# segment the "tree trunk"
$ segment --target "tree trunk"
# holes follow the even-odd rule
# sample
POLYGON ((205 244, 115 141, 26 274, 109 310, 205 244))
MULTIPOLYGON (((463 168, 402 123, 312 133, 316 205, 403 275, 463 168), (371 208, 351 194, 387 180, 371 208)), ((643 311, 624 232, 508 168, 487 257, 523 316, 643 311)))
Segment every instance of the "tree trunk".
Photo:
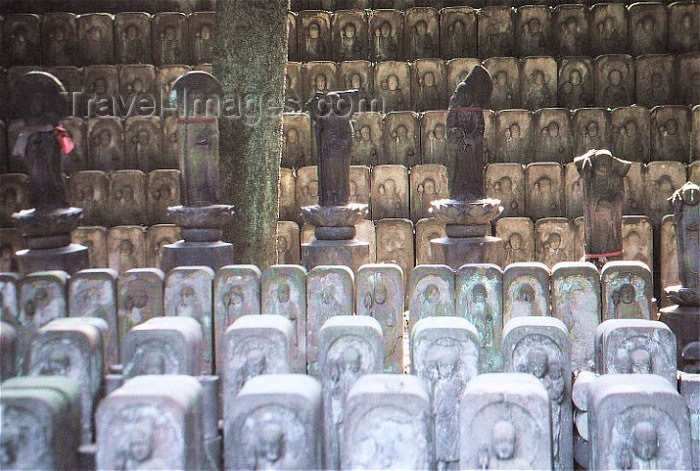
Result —
POLYGON ((237 114, 239 118, 220 117, 220 165, 222 202, 236 205, 233 222, 224 228, 224 240, 234 244, 234 256, 236 263, 253 263, 263 268, 276 262, 276 229, 279 211, 279 186, 282 145, 282 117, 281 110, 284 100, 284 77, 288 45, 286 16, 289 8, 289 0, 221 0, 216 3, 217 33, 216 53, 213 65, 214 75, 222 82, 224 98, 236 106, 222 114, 237 114), (250 99, 256 105, 247 110, 245 105, 250 99), (276 111, 268 107, 280 107, 276 111))

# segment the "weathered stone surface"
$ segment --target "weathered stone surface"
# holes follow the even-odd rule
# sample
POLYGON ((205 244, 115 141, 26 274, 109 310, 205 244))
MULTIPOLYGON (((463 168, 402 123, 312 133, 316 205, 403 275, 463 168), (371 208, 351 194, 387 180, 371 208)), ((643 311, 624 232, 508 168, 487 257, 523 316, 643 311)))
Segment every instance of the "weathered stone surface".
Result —
POLYGON ((123 351, 123 343, 127 333, 132 328, 151 318, 164 315, 163 302, 163 290, 165 275, 160 269, 153 268, 133 269, 119 275, 117 286, 118 296, 118 309, 117 313, 119 326, 118 332, 120 343, 120 352, 123 351))
POLYGON ((229 469, 263 469, 276 466, 281 469, 321 469, 323 442, 321 434, 322 426, 322 396, 320 383, 307 375, 264 375, 250 379, 232 403, 228 414, 224 418, 224 468, 229 469))
POLYGON ((412 353, 412 372, 426 382, 431 396, 432 407, 431 411, 434 423, 435 457, 439 467, 456 466, 459 460, 459 399, 464 388, 469 381, 476 377, 479 371, 479 356, 480 345, 479 334, 471 323, 464 319, 455 317, 422 318, 415 324, 411 335, 412 353))
POLYGON ((193 266, 189 267, 177 267, 169 272, 166 278, 164 290, 164 311, 166 316, 183 316, 193 318, 200 324, 202 331, 203 346, 201 352, 201 371, 205 374, 210 374, 215 370, 214 359, 214 329, 215 325, 213 308, 214 304, 213 285, 215 274, 211 268, 200 266, 193 266))
POLYGON ((15 14, 7 17, 3 29, 3 47, 4 51, 2 59, 4 65, 40 65, 41 47, 40 18, 38 15, 26 14, 15 14))
POLYGON ((526 262, 534 259, 535 254, 534 229, 534 225, 530 218, 522 217, 510 217, 499 219, 496 223, 496 236, 500 238, 503 242, 503 254, 499 264, 504 268, 512 263, 521 262, 526 262))
POLYGON ((534 376, 521 373, 496 373, 479 375, 466 386, 460 402, 460 467, 464 469, 553 469, 551 413, 546 389, 534 376), (484 424, 488 424, 488 432, 483 431, 484 424))
POLYGON ((610 262, 604 266, 601 272, 601 292, 603 303, 602 320, 615 319, 651 319, 652 305, 652 292, 653 288, 651 270, 642 262, 626 261, 624 262, 610 262))
POLYGON ((161 266, 164 247, 174 243, 181 239, 181 232, 180 228, 173 224, 158 224, 149 227, 146 234, 146 248, 147 262, 149 267, 157 267, 161 266))
POLYGON ((338 11, 333 17, 331 32, 332 32, 332 57, 338 61, 363 60, 367 58, 368 52, 368 28, 366 12, 356 10, 352 11, 338 11))
POLYGON ((686 2, 676 2, 668 6, 668 48, 674 52, 685 52, 698 51, 700 48, 700 37, 697 33, 698 19, 698 5, 686 2))
POLYGON ((273 265, 263 272, 261 280, 261 306, 263 314, 277 314, 285 317, 292 322, 293 337, 292 341, 293 347, 290 371, 297 373, 306 373, 306 342, 307 300, 306 271, 303 267, 294 265, 273 265))
POLYGON ((4 381, 15 376, 16 374, 16 364, 15 366, 17 347, 17 330, 10 324, 4 321, 0 322, 0 352, 2 355, 2 359, 0 359, 0 381, 4 381))
POLYGON ((211 63, 214 58, 214 39, 217 33, 216 26, 216 18, 213 12, 199 11, 195 11, 188 16, 189 50, 191 63, 196 64, 211 63))
POLYGON ((572 401, 577 411, 587 412, 589 409, 589 405, 588 400, 590 387, 598 375, 591 371, 579 371, 575 376, 575 381, 572 387, 572 401))
POLYGON ((370 57, 378 62, 402 60, 404 58, 403 51, 404 29, 404 13, 401 11, 373 11, 369 17, 369 24, 371 41, 371 45, 370 57))
POLYGON ((689 152, 689 137, 691 126, 691 119, 690 112, 686 106, 669 106, 655 107, 651 113, 651 150, 654 160, 674 161, 684 163, 688 162, 689 152))
POLYGON ((666 292, 673 301, 682 306, 700 306, 700 256, 700 239, 696 230, 700 221, 700 188, 692 182, 688 182, 675 192, 672 198, 672 202, 674 209, 674 218, 677 246, 679 275, 681 283, 681 288, 667 288, 666 292))
POLYGON ((627 13, 628 19, 628 25, 629 43, 631 54, 636 56, 646 54, 657 54, 666 52, 667 38, 667 8, 664 4, 644 4, 630 5, 627 13))
POLYGON ((601 320, 601 306, 599 274, 594 265, 584 262, 565 262, 553 266, 551 278, 551 293, 552 315, 560 320, 566 325, 569 336, 572 371, 592 370, 594 366, 594 357, 595 331, 601 320))
POLYGON ((619 375, 607 374, 598 377, 591 385, 589 395, 589 427, 591 450, 590 470, 615 469, 650 467, 654 469, 691 469, 691 449, 689 419, 683 399, 667 381, 655 375, 619 375))
POLYGON ((647 163, 643 184, 645 189, 646 203, 646 213, 655 225, 660 224, 664 215, 674 213, 671 201, 674 191, 682 186, 686 182, 685 167, 681 162, 657 161, 647 163))
POLYGON ((543 264, 536 262, 513 263, 505 268, 503 276, 503 325, 507 324, 513 317, 528 316, 546 316, 550 315, 549 306, 549 269, 543 264))
MULTIPOLYGON (((377 221, 376 230, 377 252, 377 263, 393 263, 399 265, 404 273, 409 273, 413 268, 415 263, 414 256, 413 231, 413 225, 411 221, 407 219, 386 219, 377 221)), ((425 248, 429 249, 429 245, 426 240, 418 249, 425 248)))
MULTIPOLYGON (((558 74, 558 105, 573 109, 590 106, 594 103, 593 63, 591 59, 584 57, 566 57, 559 60, 558 74)), ((578 7, 578 5, 559 5, 558 8, 573 7, 578 7)))
POLYGON ((372 191, 371 198, 373 219, 378 220, 385 218, 407 218, 409 214, 408 181, 408 173, 406 167, 395 165, 379 165, 372 168, 372 182, 371 187, 372 191))
POLYGON ((3 371, 9 371, 16 373, 22 371, 18 362, 21 350, 20 346, 21 338, 28 326, 22 324, 19 314, 20 312, 20 276, 14 273, 0 273, 0 320, 4 323, 2 327, 9 326, 6 330, 8 337, 13 337, 10 333, 10 329, 14 330, 14 339, 15 346, 11 348, 10 345, 12 341, 8 340, 7 348, 15 351, 7 353, 9 355, 1 360, 3 371), (11 357, 12 365, 7 364, 11 357))
POLYGON ((393 467, 404 469, 421 469, 430 468, 434 460, 432 421, 430 411, 430 396, 424 383, 416 376, 388 375, 366 375, 357 381, 346 398, 345 407, 345 421, 341 446, 341 468, 346 469, 355 469, 362 468, 375 469, 393 467), (400 445, 408 436, 413 437, 413 443, 410 448, 400 445))
POLYGON ((563 215, 563 208, 562 168, 559 164, 539 162, 527 165, 525 172, 526 215, 535 220, 544 217, 553 217, 563 215))
POLYGON ((644 216, 623 216, 622 225, 623 260, 639 261, 650 267, 654 267, 653 246, 653 227, 649 219, 644 216))
MULTIPOLYGON (((477 56, 477 15, 475 9, 467 6, 450 6, 440 11, 440 52, 443 59, 471 57, 477 56)), ((447 89, 453 89, 452 86, 447 89)))
POLYGON ((115 53, 117 63, 133 64, 150 63, 152 59, 151 52, 151 30, 150 17, 147 13, 139 12, 119 13, 115 15, 114 24, 114 31, 116 36, 115 53))
POLYGON ((97 441, 96 468, 101 469, 137 468, 156 469, 200 469, 205 466, 204 445, 202 388, 195 378, 182 375, 147 375, 134 378, 105 398, 99 406, 96 417, 97 441))
POLYGON ((369 316, 360 315, 358 316, 335 316, 324 323, 319 332, 319 368, 323 392, 324 414, 324 462, 326 467, 338 468, 340 464, 340 448, 343 429, 346 419, 344 404, 350 390, 357 380, 364 375, 382 373, 384 360, 382 329, 378 322, 369 316))
POLYGON ((115 226, 109 229, 107 235, 108 263, 108 267, 121 273, 132 269, 143 267, 146 261, 146 253, 145 232, 143 226, 129 225, 115 226))
MULTIPOLYGON (((353 126, 354 134, 354 140, 351 153, 352 155, 351 163, 354 165, 378 165, 383 159, 382 138, 383 140, 383 124, 382 115, 377 112, 361 112, 355 114, 355 122, 353 126)), ((354 87, 360 79, 358 74, 350 72, 346 72, 351 75, 346 81, 345 88, 350 89, 354 87)), ((368 73, 368 80, 372 78, 368 73)), ((360 108, 362 105, 362 101, 360 101, 360 108)), ((360 96, 362 96, 362 89, 361 89, 360 96)), ((339 73, 343 74, 342 69, 339 73)))
POLYGON ((409 323, 411 328, 419 320, 425 317, 448 316, 455 316, 455 272, 447 265, 422 265, 414 268, 411 272, 408 283, 408 293, 410 317, 409 323))
POLYGON ((430 202, 446 198, 449 196, 448 176, 446 167, 442 165, 432 164, 425 164, 412 167, 410 178, 410 209, 411 219, 415 222, 422 218, 430 216, 430 202))
POLYGON ((94 13, 80 16, 77 20, 79 51, 83 65, 100 64, 110 64, 114 63, 114 54, 113 19, 111 15, 104 13, 94 13))
POLYGON ((520 61, 520 82, 522 106, 527 109, 534 110, 541 108, 548 108, 556 106, 557 102, 557 67, 555 59, 551 57, 526 57, 520 61))
POLYGON ((525 211, 524 169, 522 165, 517 163, 494 163, 486 166, 484 184, 485 193, 488 198, 493 198, 501 201, 501 205, 504 209, 501 215, 504 217, 515 217, 522 216, 525 211))
MULTIPOLYGON (((399 97, 389 96, 378 96, 387 113, 384 120, 385 129, 383 136, 383 156, 379 163, 385 164, 402 165, 406 167, 413 167, 420 164, 419 125, 418 114, 413 112, 405 112, 395 111, 396 108, 391 108, 392 104, 390 99, 399 100, 399 97)), ((394 86, 393 79, 387 79, 391 84, 386 86, 394 86)))
POLYGON ((529 111, 518 109, 504 109, 496 114, 496 162, 514 162, 526 164, 532 161, 533 130, 532 125, 532 115, 529 111))
POLYGON ((282 166, 286 168, 298 168, 306 165, 310 165, 312 160, 311 151, 311 125, 309 116, 302 113, 285 113, 283 116, 283 127, 284 129, 282 166))
POLYGON ((698 432, 698 426, 700 419, 700 375, 696 374, 682 374, 680 377, 680 385, 679 390, 689 409, 690 415, 690 422, 691 426, 690 431, 691 437, 692 467, 696 468, 700 467, 700 435, 698 432))
MULTIPOLYGON (((572 144, 570 124, 570 114, 568 109, 558 108, 548 108, 546 109, 537 109, 533 115, 533 161, 546 162, 557 162, 563 165, 572 160, 572 144)), ((536 87, 530 92, 536 96, 541 93, 536 87)))
POLYGON ((383 333, 383 347, 384 355, 382 372, 391 373, 398 373, 403 371, 403 318, 404 296, 404 284, 403 271, 399 265, 384 263, 380 264, 368 264, 361 267, 357 274, 356 283, 356 315, 368 315, 377 320, 383 333))
POLYGON ((298 52, 301 59, 306 62, 311 61, 327 60, 331 59, 331 16, 329 12, 317 11, 305 11, 299 13, 297 21, 297 38, 298 52))
POLYGON ((607 149, 611 142, 611 137, 610 112, 605 108, 581 108, 574 111, 572 120, 573 138, 574 142, 573 155, 582 155, 593 149, 607 149))
POLYGON ((540 218, 535 225, 535 258, 538 262, 543 263, 551 269, 556 264, 562 262, 569 261, 574 259, 574 236, 573 229, 569 220, 565 218, 552 218, 540 218))
POLYGON ((612 373, 616 374, 635 373, 661 375, 676 387, 676 342, 674 334, 666 325, 660 322, 640 319, 611 319, 600 324, 596 331, 596 371, 600 374, 612 373))
POLYGON ((510 7, 500 6, 488 6, 480 10, 478 16, 479 29, 478 30, 478 46, 480 56, 485 57, 513 56, 514 48, 514 12, 510 7))

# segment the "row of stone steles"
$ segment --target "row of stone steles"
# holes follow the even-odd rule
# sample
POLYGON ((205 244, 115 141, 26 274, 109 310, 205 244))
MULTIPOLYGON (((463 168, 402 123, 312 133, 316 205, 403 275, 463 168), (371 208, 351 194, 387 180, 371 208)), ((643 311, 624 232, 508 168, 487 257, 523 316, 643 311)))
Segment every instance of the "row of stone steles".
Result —
POLYGON ((303 11, 289 14, 289 58, 303 62, 323 60, 345 61, 349 60, 394 61, 434 58, 525 56, 551 55, 556 56, 596 56, 602 54, 630 54, 634 56, 646 54, 696 52, 700 46, 698 30, 698 4, 690 2, 678 2, 667 5, 660 2, 643 2, 626 6, 622 3, 599 3, 591 7, 583 5, 560 5, 554 8, 543 5, 526 5, 516 9, 509 6, 486 6, 482 8, 460 7, 439 9, 428 7, 409 8, 405 11, 394 10, 348 11, 303 11))
MULTIPOLYGON (((591 445, 591 458, 603 462, 609 455, 596 457, 596 434, 609 434, 609 424, 604 428, 596 422, 612 411, 599 415, 600 398, 583 389, 596 390, 597 384, 571 385, 572 372, 594 369, 608 378, 598 383, 622 384, 628 398, 619 413, 630 407, 630 386, 643 384, 647 402, 651 391, 664 391, 664 403, 675 420, 673 453, 658 456, 686 470, 691 454, 688 410, 676 390, 676 338, 668 327, 657 321, 618 317, 625 314, 641 314, 639 305, 621 307, 635 281, 610 275, 609 282, 617 285, 614 319, 601 323, 597 270, 589 264, 568 264, 553 272, 552 317, 528 312, 536 303, 527 301, 522 287, 531 286, 524 270, 508 281, 508 270, 501 276, 488 265, 468 265, 459 270, 466 305, 453 312, 428 312, 448 309, 435 291, 442 278, 436 281, 428 266, 421 275, 424 288, 419 294, 420 318, 412 326, 410 342, 411 371, 422 380, 396 375, 381 377, 379 390, 390 391, 392 408, 406 386, 422 390, 425 433, 414 435, 428 441, 419 449, 423 456, 397 454, 392 462, 403 459, 407 465, 432 463, 433 459, 455 461, 455 449, 462 461, 483 459, 472 455, 475 447, 468 440, 457 445, 449 438, 459 430, 465 433, 465 408, 475 405, 473 421, 485 412, 480 402, 490 398, 502 402, 506 378, 519 383, 518 393, 532 395, 519 407, 536 407, 539 412, 531 414, 530 420, 540 420, 536 454, 530 458, 561 470, 571 468, 574 458, 572 398, 578 409, 591 413, 586 417, 576 417, 577 430, 591 445), (532 375, 492 376, 476 376, 493 371, 528 373, 532 375), (450 403, 452 414, 441 414, 441 408, 431 409, 430 403, 450 403), (508 290, 504 311, 493 294, 500 290, 508 290), (461 422, 453 417, 463 391, 461 422), (518 316, 506 319, 509 299, 518 316), (478 384, 473 397, 468 394, 478 384)), ((232 315, 229 309, 224 337, 212 335, 212 328, 220 318, 202 312, 200 296, 211 306, 211 285, 215 273, 198 268, 181 267, 169 273, 165 289, 166 316, 158 315, 144 321, 141 311, 135 316, 118 319, 121 334, 122 322, 133 323, 119 346, 121 367, 109 367, 106 347, 114 343, 117 330, 99 318, 57 318, 41 327, 29 324, 34 340, 27 351, 27 340, 9 324, 3 324, 4 355, 15 353, 31 376, 53 375, 70 376, 83 386, 75 397, 84 418, 73 421, 75 436, 80 435, 83 445, 92 442, 92 415, 99 399, 97 392, 105 371, 121 371, 107 379, 107 393, 127 379, 126 387, 106 398, 97 411, 98 468, 112 469, 109 464, 123 458, 110 452, 115 442, 104 438, 121 423, 113 417, 118 413, 153 431, 153 417, 126 413, 117 405, 126 406, 123 396, 137 384, 156 384, 153 374, 182 374, 196 377, 213 371, 215 355, 220 355, 221 363, 216 362, 216 371, 222 378, 224 435, 242 428, 225 425, 252 402, 256 406, 247 412, 261 420, 261 398, 282 395, 286 387, 296 388, 313 380, 269 375, 274 374, 307 373, 320 381, 312 395, 317 409, 315 430, 326 429, 323 456, 315 456, 319 464, 349 459, 338 426, 350 429, 357 414, 370 421, 366 413, 354 414, 352 397, 371 376, 358 380, 361 375, 394 372, 386 346, 403 349, 403 335, 396 336, 396 326, 403 326, 401 315, 404 300, 396 295, 402 283, 390 283, 400 272, 390 266, 366 266, 364 307, 370 315, 346 315, 344 310, 329 311, 328 300, 338 305, 335 288, 352 273, 344 267, 320 267, 309 273, 305 311, 278 312, 274 315, 232 315), (301 323, 305 323, 305 337, 300 337, 301 323), (168 299, 169 286, 176 295, 168 299), (265 382, 275 383, 268 391, 265 382), (317 286, 310 284, 315 274, 317 286), (301 365, 296 364, 302 350, 301 365)), ((274 302, 278 308, 294 299, 290 284, 293 267, 280 267, 282 277, 271 275, 274 302)), ((107 273, 94 272, 77 282, 85 288, 114 290, 114 279, 107 273)), ((147 307, 151 292, 136 294, 126 301, 132 311, 147 307)), ((217 407, 200 410, 209 429, 216 437, 217 407)), ((216 379, 199 379, 210 400, 204 404, 216 404, 216 379)), ((223 298, 243 301, 244 291, 228 284, 223 298)), ((350 453, 350 457, 369 466, 379 457, 350 453)), ((498 446, 491 459, 510 460, 514 452, 500 453, 498 446)), ((620 265, 611 264, 603 269, 603 279, 608 271, 620 276, 620 265)), ((33 284, 42 276, 62 277, 60 272, 31 274, 33 284)), ((636 450, 631 459, 651 460, 659 450, 654 449, 651 458, 636 450)), ((516 430, 512 409, 507 407, 507 425, 516 430)), ((375 405, 383 403, 381 392, 370 389, 375 405)), ((17 418, 8 414, 2 418, 5 425, 17 425, 17 418)), ((152 448, 140 462, 155 463, 152 448)), ((310 459, 314 454, 294 453, 298 460, 310 459)), ((190 443, 193 449, 204 443, 201 436, 190 443)), ((34 287, 23 282, 21 286, 22 295, 34 287)), ((644 404, 658 412, 660 401, 644 404)), ((151 410, 159 404, 150 390, 151 410)), ((171 380, 166 376, 160 376, 161 386, 171 380)), ((384 425, 381 414, 373 428, 384 425)), ((277 403, 272 416, 281 417, 277 403)), ((284 404, 299 404, 283 396, 284 404)), ((637 424, 624 429, 636 433, 637 424)), ((661 441, 656 447, 671 446, 661 441)), ((130 406, 138 403, 132 396, 130 406)))
MULTIPOLYGON (((594 0, 576 1, 536 0, 491 0, 487 1, 481 0, 291 0, 291 10, 298 12, 305 10, 323 10, 328 11, 347 10, 386 9, 405 10, 416 7, 432 7, 438 9, 450 7, 466 7, 481 8, 488 6, 501 6, 518 7, 530 5, 543 5, 553 7, 560 5, 584 5, 588 6, 604 2, 598 2, 594 0)), ((607 2, 612 3, 633 4, 633 0, 607 2)), ((659 3, 669 4, 674 3, 673 1, 665 0, 659 3)))

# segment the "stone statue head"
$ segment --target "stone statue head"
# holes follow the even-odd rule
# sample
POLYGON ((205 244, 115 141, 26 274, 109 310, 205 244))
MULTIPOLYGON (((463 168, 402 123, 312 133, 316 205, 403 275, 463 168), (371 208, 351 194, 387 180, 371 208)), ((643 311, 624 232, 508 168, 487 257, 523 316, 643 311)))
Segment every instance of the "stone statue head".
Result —
POLYGON ((394 91, 398 89, 400 84, 399 80, 397 76, 393 74, 392 74, 387 77, 387 87, 390 91, 394 91))
POLYGON ((517 293, 517 300, 531 303, 534 301, 535 295, 534 290, 532 286, 528 284, 523 284, 519 289, 517 293))
POLYGON ((415 25, 415 29, 417 34, 420 35, 424 35, 427 33, 428 27, 426 22, 422 20, 419 20, 415 25))
POLYGON ((148 460, 151 456, 153 452, 153 423, 149 420, 144 421, 142 419, 132 425, 131 424, 127 433, 128 447, 127 451, 131 459, 139 463, 142 463, 148 460))
POLYGON ((211 26, 208 24, 203 24, 200 30, 200 35, 201 39, 205 40, 209 40, 211 35, 211 26))
POLYGON ((141 364, 141 374, 148 375, 161 375, 166 373, 166 362, 165 358, 162 353, 155 351, 150 351, 144 355, 141 364))
POLYGON ((355 24, 351 22, 349 22, 344 25, 343 30, 344 34, 346 38, 352 38, 355 36, 356 30, 355 24))
POLYGON ((443 124, 439 123, 435 126, 433 133, 434 137, 438 139, 443 139, 445 136, 445 127, 443 124))
POLYGON ((361 369, 362 359, 360 353, 355 347, 351 346, 345 349, 344 349, 339 360, 340 366, 342 371, 346 371, 353 374, 359 373, 361 369))
POLYGON ((508 420, 499 420, 494 426, 491 433, 491 442, 494 455, 500 460, 509 460, 514 456, 516 447, 516 431, 513 423, 508 420))
POLYGON ((459 359, 457 350, 454 348, 442 348, 439 353, 436 363, 438 377, 441 379, 448 379, 453 377, 457 369, 459 359))
POLYGON ((308 27, 308 34, 311 39, 318 39, 320 35, 320 27, 318 23, 316 22, 312 22, 308 27))
POLYGON ((277 301, 280 303, 285 303, 289 301, 290 297, 290 288, 288 283, 284 282, 280 282, 277 286, 277 301))
POLYGON ((487 297, 487 293, 486 289, 483 284, 479 283, 479 284, 475 285, 472 291, 473 302, 478 303, 482 303, 486 301, 487 297))
POLYGON ((581 84, 582 80, 582 76, 581 72, 577 69, 574 69, 570 71, 569 76, 569 81, 572 85, 577 86, 581 84))
POLYGON ((350 81, 350 85, 352 89, 360 89, 362 86, 362 78, 360 74, 354 73, 351 77, 350 81))
POLYGON ((390 23, 388 22, 383 22, 380 26, 380 31, 381 37, 386 38, 390 37, 392 34, 392 27, 390 23))
POLYGON ((608 74, 608 81, 611 85, 615 86, 619 86, 621 84, 622 80, 622 74, 620 70, 616 69, 612 69, 608 74))
POLYGON ((71 366, 71 361, 70 356, 65 350, 58 348, 51 351, 45 363, 41 369, 41 374, 44 375, 66 376, 69 374, 71 366))
POLYGON ((633 426, 631 438, 631 448, 634 455, 640 459, 648 461, 655 457, 657 455, 659 446, 657 433, 655 425, 647 421, 641 421, 633 426))
POLYGON ((509 247, 510 245, 511 250, 520 250, 523 244, 522 245, 523 239, 520 233, 515 232, 517 233, 513 233, 509 236, 508 243, 509 247))
POLYGON ((631 304, 635 302, 636 295, 636 291, 634 286, 630 283, 626 283, 621 286, 615 294, 613 301, 614 301, 614 304, 621 304, 619 303, 627 304, 631 304))
POLYGON ((193 304, 196 300, 195 291, 193 287, 189 285, 185 285, 181 290, 180 294, 181 296, 181 302, 184 304, 189 305, 193 304))
POLYGON ((464 22, 458 19, 459 20, 454 21, 450 27, 450 32, 453 34, 458 34, 464 31, 466 27, 464 22))
POLYGON ((239 306, 243 304, 244 296, 242 287, 238 285, 233 285, 225 296, 225 301, 227 305, 239 306))
POLYGON ((527 372, 539 378, 543 378, 548 370, 548 356, 545 350, 538 348, 533 348, 527 352, 527 372))
POLYGON ((561 242, 562 242, 560 233, 555 232, 549 233, 549 235, 545 244, 545 248, 550 251, 557 250, 561 248, 561 242))
POLYGON ((430 303, 435 303, 439 301, 440 295, 440 290, 435 284, 431 283, 426 286, 424 293, 424 300, 430 303))
POLYGON ((254 348, 247 352, 246 357, 246 367, 247 371, 250 376, 255 376, 264 374, 266 367, 266 360, 264 352, 260 349, 254 348))
POLYGON ((374 286, 374 302, 381 305, 386 302, 387 294, 387 289, 385 283, 379 283, 374 286))
POLYGON ((636 348, 629 353, 629 373, 645 374, 649 374, 653 373, 652 360, 651 354, 646 350, 642 348, 636 348))
POLYGON ((370 126, 366 125, 360 129, 360 133, 362 140, 366 142, 370 140, 371 138, 371 130, 370 126))
POLYGON ((528 28, 530 33, 534 33, 539 32, 541 24, 538 18, 531 18, 527 23, 528 28))
POLYGON ((431 87, 435 85, 435 77, 434 73, 429 71, 430 72, 426 72, 423 76, 423 82, 424 86, 429 87, 431 87))
POLYGON ((256 450, 256 456, 262 458, 271 463, 275 463, 283 456, 284 450, 284 435, 281 425, 274 423, 267 423, 261 427, 260 432, 259 439, 256 450))

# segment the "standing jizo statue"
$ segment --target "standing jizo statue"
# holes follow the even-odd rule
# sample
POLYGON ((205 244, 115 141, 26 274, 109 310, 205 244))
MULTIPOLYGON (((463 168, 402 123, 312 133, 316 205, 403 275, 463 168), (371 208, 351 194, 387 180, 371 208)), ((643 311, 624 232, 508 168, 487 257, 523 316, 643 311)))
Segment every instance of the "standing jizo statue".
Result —
POLYGON ((20 118, 25 122, 12 153, 24 161, 29 175, 30 188, 29 195, 33 209, 21 211, 12 216, 14 223, 28 240, 29 249, 17 252, 21 272, 26 273, 37 271, 57 269, 71 273, 88 267, 88 248, 71 243, 70 233, 82 221, 82 209, 69 207, 63 178, 62 157, 73 150, 74 144, 68 133, 59 123, 67 114, 68 109, 65 90, 61 82, 52 75, 44 72, 28 72, 19 78, 13 91, 11 108, 14 117, 20 118))
POLYGON ((450 198, 431 202, 430 211, 439 222, 446 224, 447 237, 431 240, 433 263, 445 263, 456 269, 467 263, 499 262, 499 257, 495 250, 501 239, 490 236, 490 221, 497 217, 503 210, 498 199, 484 199, 484 182, 483 141, 485 126, 484 109, 489 107, 493 88, 491 74, 483 67, 477 64, 457 87, 450 100, 446 123, 448 135, 448 161, 453 168, 447 168, 450 175, 450 198))
POLYGON ((596 264, 599 268, 609 261, 620 260, 623 252, 622 235, 622 210, 625 194, 623 180, 631 167, 631 163, 614 157, 608 150, 594 150, 574 159, 574 163, 584 182, 584 260, 596 264))

